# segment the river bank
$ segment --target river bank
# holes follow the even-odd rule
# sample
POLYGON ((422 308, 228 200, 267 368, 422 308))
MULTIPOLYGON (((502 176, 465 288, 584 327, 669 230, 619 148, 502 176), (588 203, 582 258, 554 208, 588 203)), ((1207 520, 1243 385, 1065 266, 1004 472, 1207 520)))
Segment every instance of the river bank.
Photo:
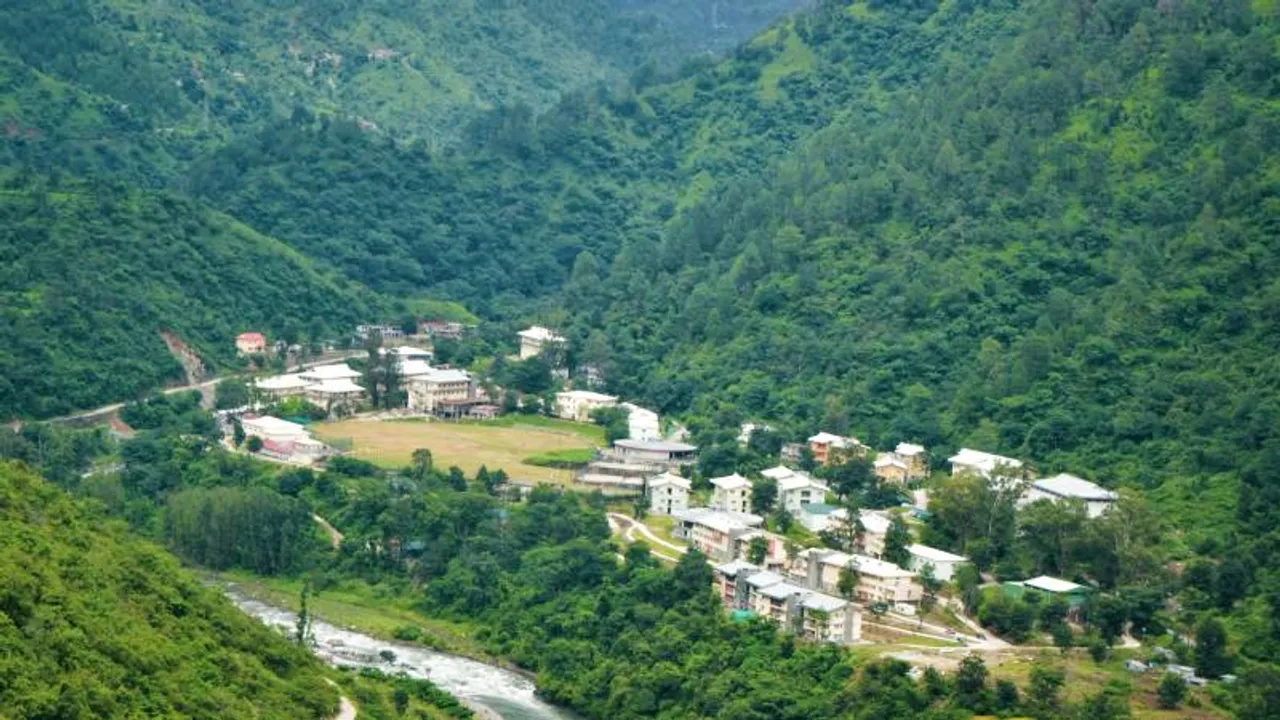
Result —
MULTIPOLYGON (((318 619, 312 625, 316 654, 334 666, 373 667, 392 674, 402 672, 411 677, 427 679, 464 702, 486 720, 573 720, 574 716, 568 711, 551 705, 537 696, 534 682, 527 674, 473 659, 392 640, 384 640, 355 630, 342 628, 318 619)), ((253 597, 234 584, 221 583, 222 590, 243 612, 287 633, 296 625, 297 617, 293 611, 253 597)))

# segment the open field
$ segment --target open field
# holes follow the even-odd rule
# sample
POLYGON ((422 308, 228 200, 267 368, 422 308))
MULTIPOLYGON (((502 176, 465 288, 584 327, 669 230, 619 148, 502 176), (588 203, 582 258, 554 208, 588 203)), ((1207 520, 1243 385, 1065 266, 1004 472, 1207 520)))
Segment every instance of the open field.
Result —
POLYGON ((409 465, 413 449, 430 448, 436 467, 458 466, 471 476, 483 465, 492 470, 502 469, 515 481, 567 484, 572 476, 570 471, 527 464, 524 459, 548 453, 575 450, 589 450, 604 444, 603 428, 540 417, 513 416, 490 422, 462 423, 410 421, 384 421, 360 418, 314 425, 315 436, 324 441, 350 441, 355 456, 385 467, 401 467, 409 465))

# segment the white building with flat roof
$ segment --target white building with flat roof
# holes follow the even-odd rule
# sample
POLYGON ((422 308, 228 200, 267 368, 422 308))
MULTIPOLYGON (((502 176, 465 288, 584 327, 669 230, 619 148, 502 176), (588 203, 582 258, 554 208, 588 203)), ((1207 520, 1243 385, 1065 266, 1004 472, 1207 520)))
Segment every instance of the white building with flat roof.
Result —
POLYGON ((728 476, 713 478, 710 481, 713 491, 710 507, 714 509, 745 513, 749 513, 751 509, 752 483, 736 473, 728 476))
POLYGON ((1070 474, 1063 473, 1049 478, 1033 481, 1019 502, 1020 507, 1038 500, 1048 500, 1052 502, 1061 502, 1078 501, 1084 504, 1088 518, 1095 518, 1103 514, 1119 498, 1118 494, 1089 481, 1070 474))
POLYGON ((812 641, 851 644, 861 640, 861 609, 854 603, 798 584, 792 579, 744 561, 738 560, 713 566, 713 586, 727 609, 737 611, 748 611, 777 623, 780 629, 812 641))
POLYGON ((926 565, 932 566, 935 578, 944 582, 951 582, 954 578, 956 569, 961 565, 969 562, 968 558, 935 548, 919 544, 914 544, 907 547, 910 558, 907 568, 917 573, 921 573, 926 565))
POLYGON ((691 489, 691 483, 688 479, 669 473, 664 473, 648 479, 646 484, 650 512, 654 514, 671 515, 687 510, 689 493, 691 489))
POLYGON ((307 386, 312 384, 297 373, 261 378, 255 381, 254 386, 263 397, 274 400, 290 397, 303 395, 307 386))

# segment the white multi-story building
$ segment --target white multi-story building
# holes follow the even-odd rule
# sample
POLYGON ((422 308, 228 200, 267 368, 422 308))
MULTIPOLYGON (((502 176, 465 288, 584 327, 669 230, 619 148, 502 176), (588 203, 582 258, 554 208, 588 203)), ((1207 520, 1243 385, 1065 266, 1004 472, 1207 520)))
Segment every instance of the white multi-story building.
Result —
POLYGON ((698 550, 714 560, 723 561, 733 560, 738 552, 737 539, 763 525, 763 518, 751 514, 712 510, 705 508, 690 508, 673 513, 676 521, 672 531, 674 536, 687 541, 690 547, 698 550))
POLYGON ((467 402, 474 399, 474 385, 472 377, 468 372, 458 369, 432 368, 425 373, 407 380, 406 385, 408 392, 408 406, 410 410, 427 413, 435 413, 438 408, 453 403, 467 402))
POLYGON ((744 513, 749 513, 751 509, 752 485, 750 481, 736 473, 728 476, 713 478, 709 481, 713 487, 713 492, 710 505, 712 509, 744 513))
POLYGON ((689 492, 691 488, 691 483, 688 479, 669 473, 664 473, 648 479, 646 484, 650 512, 655 514, 672 515, 687 510, 689 492))
POLYGON ((775 480, 778 488, 778 505, 798 518, 807 504, 824 502, 826 494, 830 490, 826 484, 801 471, 794 471, 784 467, 777 467, 761 472, 764 476, 775 480))

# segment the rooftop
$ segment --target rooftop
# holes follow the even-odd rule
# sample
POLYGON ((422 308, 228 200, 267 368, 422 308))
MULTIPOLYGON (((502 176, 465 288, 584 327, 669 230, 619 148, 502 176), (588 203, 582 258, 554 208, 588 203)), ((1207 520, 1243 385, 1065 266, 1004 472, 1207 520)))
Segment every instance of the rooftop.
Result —
POLYGON ((421 381, 435 383, 444 383, 467 382, 471 381, 471 376, 467 371, 458 369, 432 368, 429 372, 416 378, 421 381))
POLYGON ((894 452, 898 455, 908 457, 924 453, 926 449, 921 445, 902 442, 897 445, 894 452))
POLYGON ((298 389, 306 387, 310 382, 302 378, 300 374, 286 374, 282 375, 258 379, 254 385, 260 389, 270 391, 281 390, 298 389))
POLYGON ((413 378, 428 374, 433 369, 427 360, 415 358, 405 359, 400 361, 399 371, 402 378, 413 378))
POLYGON ((1022 468, 1022 461, 976 450, 963 448, 955 455, 947 460, 953 465, 963 465, 977 468, 981 472, 989 474, 995 471, 997 467, 1002 466, 1013 468, 1022 468))
POLYGON ((307 387, 308 392, 315 392, 323 394, 347 394, 364 392, 364 388, 348 379, 343 378, 325 381, 310 385, 307 387))
POLYGON ((519 332, 518 336, 532 340, 563 342, 564 338, 547 328, 535 325, 525 330, 519 332))
MULTIPOLYGON (((827 565, 834 565, 840 567, 846 567, 852 562, 860 573, 878 577, 914 577, 915 573, 904 569, 895 564, 868 556, 856 554, 850 554, 838 551, 829 551, 820 555, 820 563, 827 565)), ((816 548, 806 552, 822 552, 816 548)))
POLYGON ((691 453, 697 450, 696 446, 677 442, 663 441, 649 441, 625 439, 621 439, 614 442, 614 447, 625 449, 643 451, 677 453, 691 453))
POLYGON ((829 445, 839 448, 851 448, 861 443, 855 438, 851 438, 824 432, 819 433, 807 439, 810 444, 829 445))
POLYGON ((1032 485, 1038 489, 1050 494, 1065 498, 1110 502, 1118 498, 1117 494, 1089 481, 1070 474, 1063 473, 1052 477, 1035 481, 1032 485))
POLYGON ((838 506, 826 503, 810 503, 802 507, 802 512, 807 514, 818 515, 829 515, 838 509, 838 506))
POLYGON ((735 577, 740 573, 745 571, 750 572, 755 572, 759 570, 758 566, 742 560, 735 560, 730 562, 717 565, 713 568, 716 572, 729 577, 735 577))
POLYGON ((1023 581, 1022 585, 1052 593, 1068 593, 1080 590, 1087 590, 1086 587, 1072 582, 1048 576, 1040 576, 1029 580, 1023 581))
POLYGON ((670 485, 680 487, 687 491, 691 488, 691 481, 687 479, 671 473, 664 473, 653 477, 646 482, 650 488, 661 487, 670 485))
POLYGON ((707 508, 699 507, 675 512, 671 515, 678 521, 701 525, 723 533, 740 532, 759 526, 763 523, 763 518, 755 514, 727 511, 711 510, 707 508))
POLYGON ((343 379, 352 379, 360 377, 360 373, 352 369, 345 363, 336 363, 338 364, 323 365, 315 367, 302 371, 299 375, 304 379, 311 381, 321 381, 343 379))
POLYGON ((918 557, 924 560, 937 563, 942 562, 950 563, 967 562, 968 558, 939 549, 919 544, 913 544, 907 547, 909 553, 913 556, 918 557))
POLYGON ((874 467, 878 468, 891 466, 900 468, 907 469, 907 465, 900 460, 886 455, 878 458, 874 461, 874 467))
MULTIPOLYGON (((758 587, 757 590, 760 594, 775 600, 782 600, 797 595, 803 595, 809 593, 808 589, 784 581, 764 586, 758 587)), ((748 580, 749 584, 757 576, 752 576, 748 580)))
POLYGON ((573 390, 557 393, 556 396, 557 400, 562 398, 567 399, 589 402, 594 402, 609 403, 616 402, 618 398, 614 396, 596 392, 584 390, 573 390))
POLYGON ((736 473, 728 476, 713 478, 709 481, 713 486, 726 490, 744 489, 753 487, 750 481, 736 473))
POLYGON ((241 422, 251 424, 255 429, 277 435, 307 435, 307 430, 303 425, 285 420, 272 416, 252 416, 246 415, 241 422))
POLYGON ((259 332, 246 332, 238 335, 236 339, 246 341, 265 341, 265 336, 259 332))
POLYGON ((819 489, 826 493, 828 486, 824 483, 813 478, 805 473, 794 473, 792 475, 778 479, 777 483, 779 492, 799 490, 807 488, 815 489, 819 489))
POLYGON ((755 588, 762 588, 785 582, 785 578, 779 574, 771 571, 762 571, 751 575, 747 579, 747 583, 755 588))
POLYGON ((816 592, 810 592, 802 599, 801 604, 805 609, 824 612, 835 612, 844 608, 849 604, 846 600, 822 593, 816 592))
POLYGON ((775 480, 779 480, 798 474, 793 470, 784 466, 778 466, 761 471, 761 475, 767 478, 775 480))

